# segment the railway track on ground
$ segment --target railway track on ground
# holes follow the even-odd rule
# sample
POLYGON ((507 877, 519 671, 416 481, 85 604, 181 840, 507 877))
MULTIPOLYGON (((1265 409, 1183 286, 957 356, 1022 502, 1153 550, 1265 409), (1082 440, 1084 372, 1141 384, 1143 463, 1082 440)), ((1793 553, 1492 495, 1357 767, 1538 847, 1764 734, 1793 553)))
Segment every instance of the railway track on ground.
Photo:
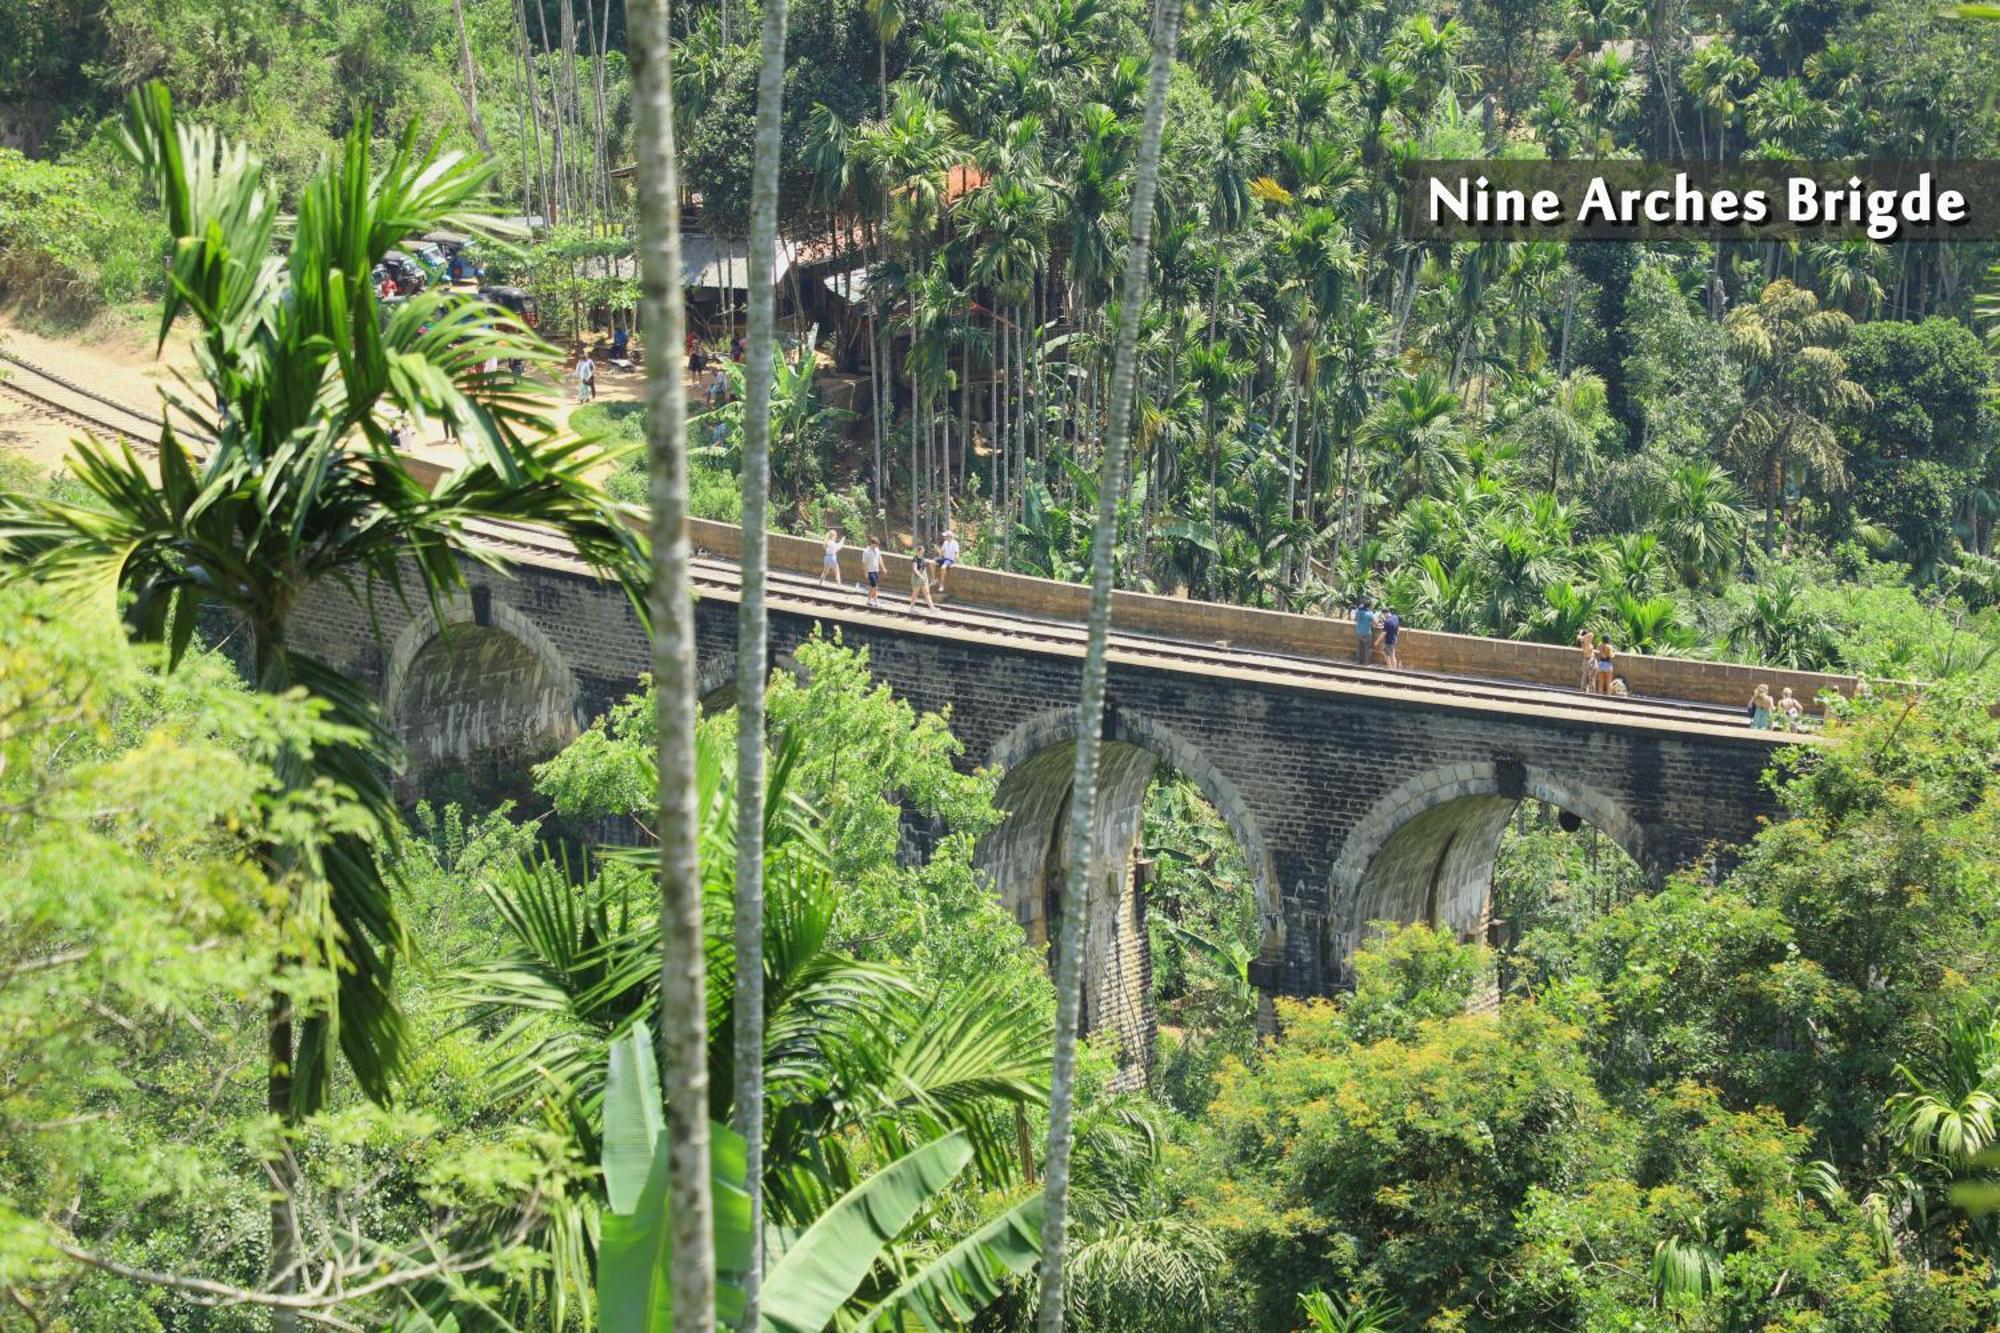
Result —
MULTIPOLYGON (((126 404, 0 348, 0 395, 27 406, 38 414, 102 437, 121 439, 144 452, 152 452, 160 426, 160 414, 126 404)), ((183 429, 182 434, 205 443, 208 437, 183 429)))

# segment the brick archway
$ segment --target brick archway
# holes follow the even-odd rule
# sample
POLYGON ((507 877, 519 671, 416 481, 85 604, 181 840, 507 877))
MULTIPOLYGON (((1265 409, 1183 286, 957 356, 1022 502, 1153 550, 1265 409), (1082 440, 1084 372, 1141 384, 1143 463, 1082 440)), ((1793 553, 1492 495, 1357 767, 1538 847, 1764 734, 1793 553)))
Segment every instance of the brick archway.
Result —
MULTIPOLYGON (((1055 917, 1079 907, 1084 913, 1085 1029, 1115 1030, 1121 1039, 1121 1079, 1141 1079, 1154 1036, 1150 950, 1143 895, 1134 881, 1132 858, 1140 839, 1146 795, 1162 762, 1187 776, 1221 814, 1249 865, 1262 931, 1259 974, 1276 978, 1284 952, 1285 921, 1268 848, 1242 794, 1196 745, 1155 719, 1127 709, 1108 709, 1099 774, 1099 797, 1083 870, 1088 902, 1079 906, 1062 901, 1071 852, 1067 836, 1071 806, 1076 718, 1075 709, 1057 706, 1024 717, 990 748, 989 763, 1004 772, 996 802, 1007 817, 981 841, 978 858, 1031 940, 1047 943, 1056 935, 1055 917)), ((1268 992, 1259 1019, 1271 1016, 1268 992)))
POLYGON ((1644 828, 1608 795, 1536 767, 1512 761, 1446 764, 1416 775, 1378 799, 1351 831, 1333 868, 1326 945, 1331 971, 1345 982, 1353 954, 1372 920, 1425 921, 1469 939, 1482 932, 1489 913, 1494 860, 1507 822, 1522 799, 1533 798, 1570 813, 1614 840, 1658 884, 1666 872, 1644 828))
MULTIPOLYGON (((1279 884, 1268 842, 1244 794, 1195 743, 1145 713, 1108 706, 1103 738, 1132 745, 1151 754, 1190 779, 1217 810, 1233 834, 1251 872, 1264 939, 1262 952, 1267 959, 1281 957, 1286 929, 1279 884)), ((1030 714, 992 746, 986 764, 1009 775, 1037 756, 1075 740, 1077 715, 1074 707, 1057 707, 1030 714)), ((1064 768, 1061 775, 1066 783, 1071 770, 1064 768)))
POLYGON ((403 627, 390 653, 385 673, 383 715, 414 766, 484 750, 549 749, 572 739, 579 729, 577 683, 564 656, 532 620, 508 605, 492 600, 483 588, 453 594, 434 611, 426 608, 403 627))

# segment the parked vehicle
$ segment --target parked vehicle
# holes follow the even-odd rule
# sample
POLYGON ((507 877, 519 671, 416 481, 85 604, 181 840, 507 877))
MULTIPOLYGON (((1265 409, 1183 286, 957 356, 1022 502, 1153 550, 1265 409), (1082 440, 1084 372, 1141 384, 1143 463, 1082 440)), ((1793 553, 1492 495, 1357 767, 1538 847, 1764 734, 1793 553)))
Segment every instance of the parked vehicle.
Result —
POLYGON ((433 283, 439 282, 446 277, 449 260, 444 250, 436 244, 426 243, 411 250, 409 254, 424 271, 429 281, 433 283))
POLYGON ((390 250, 384 254, 381 266, 396 282, 401 295, 410 295, 423 291, 429 283, 429 277, 424 268, 407 253, 399 250, 390 250))
POLYGON ((481 288, 478 294, 481 300, 508 310, 516 314, 529 330, 537 327, 539 320, 538 308, 533 296, 518 287, 492 286, 481 288))

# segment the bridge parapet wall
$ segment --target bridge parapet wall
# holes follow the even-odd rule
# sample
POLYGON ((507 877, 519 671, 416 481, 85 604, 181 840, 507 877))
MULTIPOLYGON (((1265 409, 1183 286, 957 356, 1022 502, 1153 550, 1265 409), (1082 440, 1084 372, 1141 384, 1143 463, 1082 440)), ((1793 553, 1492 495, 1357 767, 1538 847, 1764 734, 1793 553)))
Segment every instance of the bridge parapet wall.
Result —
MULTIPOLYGON (((1350 618, 1309 616, 1117 590, 1113 600, 1113 626, 1119 631, 1343 662, 1355 657, 1355 633, 1350 618)), ((1851 697, 1857 682, 1851 676, 1622 652, 1617 665, 1633 695, 1743 708, 1759 682, 1776 694, 1788 687, 1815 712, 1822 692, 1851 697)), ((1399 642, 1401 663, 1408 669, 1554 687, 1576 687, 1581 673, 1578 652, 1571 647, 1405 628, 1399 642)), ((1086 586, 962 565, 949 573, 953 603, 1085 623, 1090 594, 1086 586)), ((767 539, 772 568, 816 577, 821 567, 821 541, 773 533, 767 539)), ((739 526, 704 520, 690 520, 690 535, 696 546, 731 560, 740 557, 742 535, 739 526)), ((885 550, 885 579, 892 590, 906 586, 909 559, 903 554, 885 550)), ((843 578, 851 580, 859 575, 859 549, 843 552, 843 578)))

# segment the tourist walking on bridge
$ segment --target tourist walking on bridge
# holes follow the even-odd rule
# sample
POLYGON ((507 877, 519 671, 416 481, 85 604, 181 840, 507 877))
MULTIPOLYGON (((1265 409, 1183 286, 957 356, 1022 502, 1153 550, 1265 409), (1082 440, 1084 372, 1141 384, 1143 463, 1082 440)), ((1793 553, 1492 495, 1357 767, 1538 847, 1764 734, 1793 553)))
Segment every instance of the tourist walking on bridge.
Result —
POLYGON ((931 590, 930 572, 925 550, 921 543, 913 546, 910 559, 910 580, 911 584, 909 613, 914 614, 919 600, 932 611, 936 610, 931 590))
POLYGON ((1375 615, 1367 599, 1362 598, 1352 612, 1356 637, 1356 664, 1364 666, 1371 665, 1375 622, 1375 615))
POLYGON ((842 539, 838 529, 829 529, 826 535, 823 552, 822 568, 817 585, 823 585, 830 578, 836 588, 842 586, 839 564, 839 555, 842 548, 842 539))
POLYGON ((867 586, 867 605, 872 608, 877 606, 878 602, 883 564, 882 554, 877 539, 871 534, 862 554, 863 573, 867 586))

